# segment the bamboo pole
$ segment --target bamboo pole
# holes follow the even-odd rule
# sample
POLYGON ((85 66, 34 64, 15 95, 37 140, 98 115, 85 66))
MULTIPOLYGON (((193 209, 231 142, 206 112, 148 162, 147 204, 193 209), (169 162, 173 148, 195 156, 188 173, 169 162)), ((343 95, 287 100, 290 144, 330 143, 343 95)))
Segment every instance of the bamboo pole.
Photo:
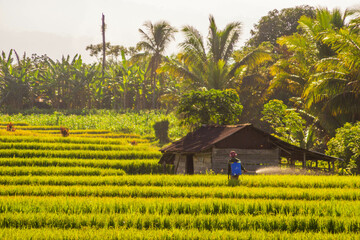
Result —
POLYGON ((304 151, 303 156, 303 163, 302 164, 304 170, 306 167, 306 154, 304 151))

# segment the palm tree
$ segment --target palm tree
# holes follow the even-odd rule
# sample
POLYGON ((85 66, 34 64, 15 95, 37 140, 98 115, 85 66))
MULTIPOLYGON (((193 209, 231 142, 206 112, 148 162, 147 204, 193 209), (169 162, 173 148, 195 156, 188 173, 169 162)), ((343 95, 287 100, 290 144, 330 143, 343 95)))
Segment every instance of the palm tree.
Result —
POLYGON ((167 46, 174 39, 174 35, 177 30, 165 21, 160 21, 154 24, 149 21, 144 23, 145 30, 139 29, 143 40, 136 45, 145 51, 145 56, 150 55, 150 60, 147 68, 146 75, 150 77, 152 88, 152 108, 156 108, 156 79, 157 75, 156 71, 164 59, 165 58, 163 55, 167 46))
POLYGON ((185 40, 180 45, 182 51, 176 57, 169 60, 164 69, 188 82, 191 88, 196 89, 204 87, 208 89, 224 89, 233 87, 237 79, 241 67, 254 65, 266 59, 270 59, 270 55, 264 51, 257 49, 240 58, 234 58, 234 49, 239 39, 241 27, 240 22, 233 22, 228 24, 223 30, 219 30, 215 22, 214 17, 210 15, 209 20, 210 21, 208 37, 206 43, 198 30, 191 26, 185 26, 182 30, 185 36, 185 40))
POLYGON ((346 26, 346 22, 349 17, 355 13, 349 10, 346 10, 342 13, 340 9, 336 8, 331 11, 326 8, 318 8, 316 11, 316 15, 315 19, 305 16, 301 17, 299 21, 299 27, 304 33, 307 37, 312 39, 314 43, 316 43, 318 49, 319 59, 323 58, 328 57, 335 55, 335 52, 327 45, 322 42, 321 37, 322 34, 330 30, 337 30, 346 26))
POLYGON ((318 73, 313 75, 312 82, 306 90, 304 94, 306 98, 306 103, 308 108, 314 108, 320 105, 320 110, 326 110, 330 112, 332 116, 338 120, 338 127, 342 126, 345 122, 355 122, 360 120, 360 42, 359 35, 350 31, 349 29, 341 29, 337 31, 331 31, 322 35, 322 41, 332 48, 337 54, 336 56, 324 59, 316 65, 318 73))
MULTIPOLYGON (((281 89, 291 94, 288 97, 293 100, 308 112, 318 118, 322 126, 328 133, 332 134, 337 127, 341 126, 342 122, 339 118, 334 115, 334 110, 329 108, 331 106, 325 103, 329 96, 328 91, 340 90, 339 86, 326 86, 325 78, 329 78, 329 68, 324 68, 325 65, 329 66, 330 62, 334 63, 335 59, 338 58, 339 52, 336 48, 332 47, 329 33, 342 31, 341 29, 346 28, 348 23, 347 19, 355 13, 347 10, 343 13, 337 9, 330 11, 327 9, 317 9, 316 18, 302 17, 299 21, 299 25, 300 33, 296 33, 290 36, 283 37, 278 39, 279 46, 285 49, 281 58, 272 67, 271 71, 274 77, 271 83, 270 90, 281 89)), ((331 108, 337 106, 333 102, 331 108)), ((334 76, 334 70, 331 74, 334 76)), ((337 62, 334 66, 340 63, 337 62)))

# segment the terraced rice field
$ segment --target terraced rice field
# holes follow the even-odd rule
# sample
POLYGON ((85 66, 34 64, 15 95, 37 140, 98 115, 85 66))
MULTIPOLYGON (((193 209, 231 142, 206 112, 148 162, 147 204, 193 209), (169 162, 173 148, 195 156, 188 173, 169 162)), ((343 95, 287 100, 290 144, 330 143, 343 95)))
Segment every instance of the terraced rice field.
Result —
POLYGON ((11 133, 0 132, 0 214, 0 239, 360 239, 360 178, 353 176, 292 176, 288 175, 274 176, 242 176, 239 181, 228 181, 225 175, 206 175, 184 176, 159 174, 164 170, 157 163, 160 156, 158 149, 139 136, 122 134, 99 132, 71 134, 67 137, 61 137, 59 133, 46 133, 54 130, 26 126, 11 133))

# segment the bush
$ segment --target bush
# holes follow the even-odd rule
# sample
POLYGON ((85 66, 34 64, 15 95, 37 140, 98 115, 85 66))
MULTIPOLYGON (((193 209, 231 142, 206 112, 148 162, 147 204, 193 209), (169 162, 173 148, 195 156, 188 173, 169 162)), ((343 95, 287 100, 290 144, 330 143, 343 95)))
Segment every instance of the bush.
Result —
POLYGON ((203 124, 217 124, 221 125, 230 124, 234 124, 238 123, 238 119, 242 112, 243 107, 240 103, 239 97, 235 90, 232 89, 224 90, 225 91, 212 89, 208 91, 192 91, 183 95, 180 101, 179 106, 177 111, 183 124, 195 128, 200 126, 203 124))
POLYGON ((155 133, 156 138, 159 139, 160 143, 168 143, 170 140, 168 136, 169 125, 169 121, 167 120, 162 120, 164 121, 157 122, 153 125, 155 133))
POLYGON ((326 154, 338 157, 344 159, 348 170, 352 173, 360 173, 360 122, 354 123, 356 124, 347 123, 342 127, 336 130, 336 136, 330 140, 327 145, 328 147, 326 154))

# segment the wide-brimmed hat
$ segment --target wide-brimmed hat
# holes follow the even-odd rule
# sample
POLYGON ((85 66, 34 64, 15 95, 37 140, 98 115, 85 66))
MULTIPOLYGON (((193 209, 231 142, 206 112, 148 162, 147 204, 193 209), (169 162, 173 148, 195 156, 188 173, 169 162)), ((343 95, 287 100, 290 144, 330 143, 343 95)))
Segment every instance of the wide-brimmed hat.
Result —
POLYGON ((234 157, 238 154, 234 151, 231 151, 230 153, 230 157, 234 157))

